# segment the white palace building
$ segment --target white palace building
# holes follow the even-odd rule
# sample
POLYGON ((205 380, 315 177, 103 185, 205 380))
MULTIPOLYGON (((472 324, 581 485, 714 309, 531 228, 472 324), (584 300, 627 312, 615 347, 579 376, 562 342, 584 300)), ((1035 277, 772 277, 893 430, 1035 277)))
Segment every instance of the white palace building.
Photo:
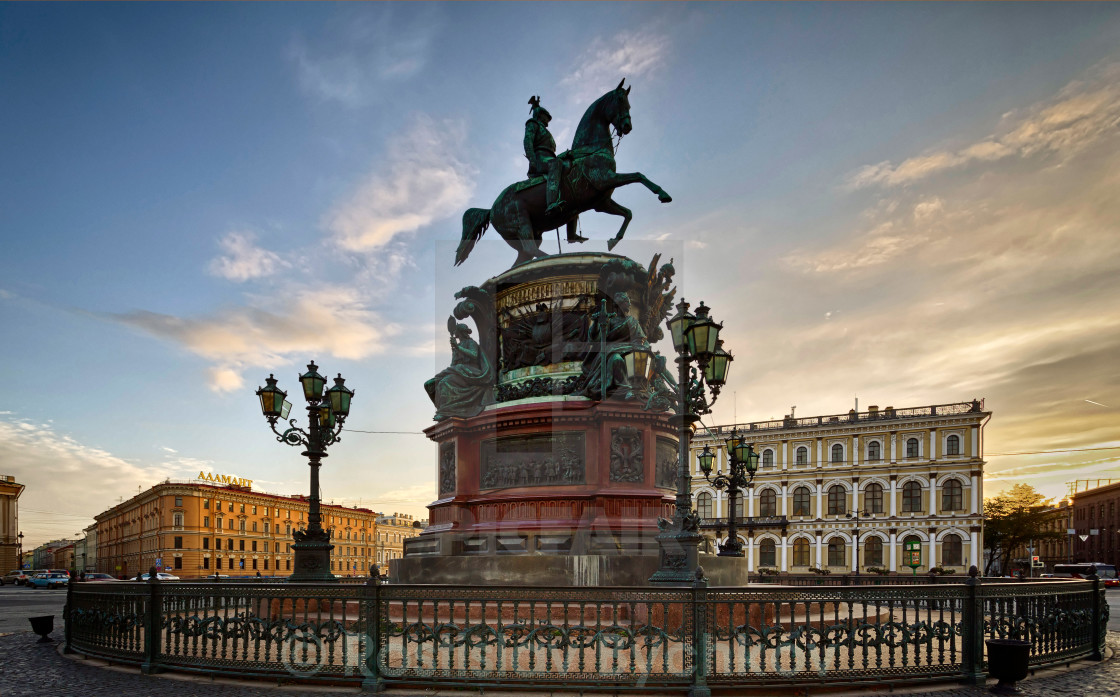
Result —
MULTIPOLYGON (((753 484, 738 501, 736 515, 749 569, 804 573, 814 567, 839 574, 876 568, 907 574, 916 572, 904 563, 902 552, 907 542, 920 541, 921 557, 916 573, 921 574, 936 566, 962 574, 971 565, 979 566, 982 558, 983 428, 990 416, 981 400, 961 403, 901 409, 869 407, 867 411, 841 414, 740 424, 736 426, 761 457, 753 484)), ((700 426, 693 437, 691 458, 694 502, 705 533, 719 543, 727 536, 728 496, 710 484, 699 469, 697 456, 706 444, 718 455, 713 470, 727 471, 726 442, 735 426, 708 428, 700 426)))

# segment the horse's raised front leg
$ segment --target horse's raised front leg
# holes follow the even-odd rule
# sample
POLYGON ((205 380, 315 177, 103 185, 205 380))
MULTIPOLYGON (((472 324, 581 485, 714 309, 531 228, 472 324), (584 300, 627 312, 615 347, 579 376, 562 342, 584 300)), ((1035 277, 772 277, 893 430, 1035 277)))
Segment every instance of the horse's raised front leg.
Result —
POLYGON ((628 226, 632 219, 632 211, 611 199, 612 198, 608 198, 598 204, 594 209, 595 211, 624 217, 624 221, 615 237, 608 241, 608 250, 613 250, 614 246, 622 239, 628 226))
POLYGON ((656 184, 639 172, 627 173, 622 173, 600 170, 590 175, 592 186, 597 189, 615 188, 634 183, 640 183, 656 195, 662 203, 672 202, 671 196, 656 184))

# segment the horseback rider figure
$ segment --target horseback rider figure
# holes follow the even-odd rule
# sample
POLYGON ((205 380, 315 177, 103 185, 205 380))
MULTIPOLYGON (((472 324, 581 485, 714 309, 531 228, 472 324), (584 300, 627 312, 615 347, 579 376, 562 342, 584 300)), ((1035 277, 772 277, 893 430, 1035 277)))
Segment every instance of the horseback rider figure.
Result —
POLYGON ((546 176, 546 195, 547 207, 544 214, 548 216, 561 213, 565 203, 560 196, 560 184, 563 172, 563 163, 561 158, 557 157, 555 140, 547 127, 552 118, 550 113, 540 105, 540 96, 532 96, 528 102, 531 106, 532 117, 525 123, 524 148, 529 164, 528 177, 546 176))

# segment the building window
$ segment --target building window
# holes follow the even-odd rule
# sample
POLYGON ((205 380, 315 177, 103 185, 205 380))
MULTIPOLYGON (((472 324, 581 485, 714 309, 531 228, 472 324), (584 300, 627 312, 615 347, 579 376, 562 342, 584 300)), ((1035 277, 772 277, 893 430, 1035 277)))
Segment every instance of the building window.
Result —
POLYGON ((209 516, 204 516, 203 521, 203 527, 207 527, 207 529, 210 525, 210 521, 209 516))
POLYGON ((915 458, 919 457, 919 443, 917 438, 911 438, 906 441, 906 458, 915 458))
POLYGON ((292 525, 288 524, 285 527, 285 534, 289 536, 291 535, 291 526, 292 525))
POLYGON ((762 459, 762 467, 766 469, 772 469, 774 466, 774 450, 768 449, 763 452, 762 459))
POLYGON ((834 444, 831 449, 831 462, 836 463, 844 463, 844 450, 842 445, 838 444, 834 444))
POLYGON ((846 566, 846 546, 844 542, 838 539, 834 539, 828 543, 827 550, 827 562, 828 566, 846 566))
POLYGON ((291 560, 286 558, 285 563, 285 569, 289 571, 291 570, 291 560))
POLYGON ((173 525, 177 527, 182 527, 183 525, 184 518, 182 513, 173 513, 173 525))
POLYGON ((252 514, 255 515, 257 514, 257 506, 252 506, 252 514))
POLYGON ((953 534, 949 534, 942 538, 941 547, 942 565, 949 566, 962 566, 963 548, 961 537, 953 534))
POLYGON ((203 569, 209 569, 210 567, 210 561, 209 557, 204 557, 202 561, 203 563, 203 569))
POLYGON ((174 569, 179 570, 183 569, 182 561, 182 557, 174 557, 174 569))
POLYGON ((881 444, 877 441, 871 441, 868 445, 868 461, 880 461, 882 458, 882 449, 881 444))
POLYGON ((759 551, 759 565, 765 567, 771 567, 776 566, 776 547, 775 542, 771 539, 765 539, 760 542, 759 551))
POLYGON ((258 567, 258 560, 254 558, 252 561, 252 567, 255 571, 258 567))
POLYGON ((231 537, 230 539, 227 539, 227 549, 228 551, 232 551, 234 547, 234 541, 231 537))
POLYGON ((263 542, 263 551, 268 553, 269 549, 269 543, 267 540, 263 542))
POLYGON ((811 515, 811 494, 809 488, 804 486, 799 486, 794 490, 793 501, 793 515, 798 516, 807 516, 811 515))
POLYGON ((264 526, 264 531, 267 535, 270 531, 270 523, 265 521, 264 526))
POLYGON ((808 566, 810 562, 809 543, 807 539, 803 537, 794 541, 793 550, 793 565, 798 566, 808 566))
POLYGON ((240 532, 245 533, 246 531, 246 521, 243 519, 239 521, 240 532))
POLYGON ((241 503, 243 504, 240 504, 240 513, 245 513, 245 504, 241 503))
POLYGON ((827 509, 828 515, 841 515, 846 512, 845 497, 846 492, 842 486, 838 485, 831 486, 827 493, 828 498, 827 509))
POLYGON ((181 496, 176 496, 175 499, 175 506, 178 507, 182 507, 183 504, 182 501, 183 500, 181 496))
POLYGON ((711 520, 713 517, 713 503, 712 496, 706 492, 702 492, 697 497, 697 513, 701 519, 711 520))
POLYGON ((759 515, 765 517, 776 516, 776 492, 772 489, 767 489, 762 491, 759 497, 759 515))
POLYGON ((956 435, 950 435, 946 440, 946 455, 951 456, 960 456, 960 437, 956 435))
POLYGON ((877 483, 871 483, 865 488, 864 495, 864 507, 867 513, 883 513, 883 487, 877 483))
POLYGON ((945 482, 942 486, 942 509, 946 511, 956 511, 963 510, 963 488, 961 482, 955 479, 952 479, 945 482))
POLYGON ((865 566, 881 566, 883 563, 883 544, 881 539, 873 536, 868 538, 864 544, 863 562, 865 566))
POLYGON ((257 548, 257 541, 253 540, 251 544, 251 551, 255 552, 258 551, 257 548))
POLYGON ((234 506, 233 502, 228 502, 228 511, 232 513, 234 510, 234 506))
POLYGON ((252 524, 252 531, 256 532, 258 529, 258 525, 257 521, 253 521, 252 524))
POLYGON ((239 551, 245 551, 245 541, 246 540, 243 539, 239 540, 239 551))
POLYGON ((203 547, 201 548, 205 549, 209 549, 210 547, 210 538, 206 537, 202 538, 203 547))
POLYGON ((920 483, 911 480, 904 485, 902 495, 902 512, 922 512, 922 489, 920 483))
MULTIPOLYGON (((234 560, 231 556, 228 561, 228 567, 230 570, 234 569, 234 560)), ((219 562, 220 564, 220 559, 219 562)))
POLYGON ((234 526, 234 521, 233 519, 229 519, 228 524, 228 528, 229 530, 233 530, 234 526))
POLYGON ((205 509, 209 509, 210 507, 210 501, 208 500, 204 500, 203 503, 203 508, 205 509))
POLYGON ((183 540, 182 536, 176 536, 172 539, 174 540, 173 545, 175 549, 183 549, 183 540))
POLYGON ((795 461, 797 465, 804 465, 808 464, 808 451, 807 447, 801 446, 796 449, 796 459, 795 461))

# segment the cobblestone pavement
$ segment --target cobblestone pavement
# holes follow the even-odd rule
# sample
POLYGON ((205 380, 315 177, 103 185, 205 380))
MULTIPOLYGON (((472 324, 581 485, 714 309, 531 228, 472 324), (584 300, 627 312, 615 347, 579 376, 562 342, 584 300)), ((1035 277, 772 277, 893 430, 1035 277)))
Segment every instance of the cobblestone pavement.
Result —
MULTIPOLYGON (((146 677, 134 668, 107 667, 101 661, 83 660, 61 655, 56 644, 37 644, 35 635, 28 632, 0 635, 0 697, 82 696, 145 697, 149 695, 172 694, 176 697, 260 697, 282 695, 310 695, 316 697, 327 697, 362 694, 356 689, 287 686, 279 688, 274 684, 261 681, 251 683, 172 673, 146 677)), ((1083 662, 1076 669, 1046 671, 1020 683, 1024 697, 1049 697, 1064 693, 1080 695, 1120 696, 1120 633, 1109 632, 1110 659, 1096 664, 1083 662)), ((913 697, 988 697, 987 687, 955 687, 950 685, 937 689, 918 687, 901 688, 893 693, 913 697)), ((426 690, 394 690, 389 695, 422 695, 426 697, 478 694, 482 691, 426 690)), ((764 692, 751 690, 750 695, 805 695, 804 690, 776 690, 764 692)), ((893 694, 885 688, 845 692, 848 696, 893 694)), ((487 695, 511 695, 516 693, 486 690, 487 695)), ((61 640, 61 630, 51 635, 56 642, 61 640)), ((580 693, 568 691, 557 693, 569 697, 580 693)), ((833 696, 841 694, 833 691, 826 693, 833 696)))

